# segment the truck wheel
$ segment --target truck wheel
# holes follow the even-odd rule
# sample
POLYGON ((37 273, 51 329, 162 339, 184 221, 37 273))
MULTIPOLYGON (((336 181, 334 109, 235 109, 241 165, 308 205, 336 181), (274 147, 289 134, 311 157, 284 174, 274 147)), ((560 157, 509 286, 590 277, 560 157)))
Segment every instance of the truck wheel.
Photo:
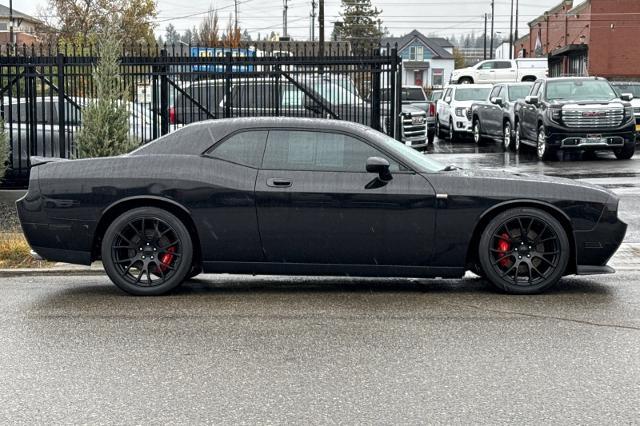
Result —
POLYGON ((614 153, 617 159, 622 160, 626 160, 630 159, 634 156, 635 152, 635 142, 626 144, 621 148, 614 150, 614 153))
POLYGON ((546 135, 545 130, 543 125, 541 125, 538 130, 537 147, 537 156, 538 160, 543 161, 547 161, 551 159, 555 155, 555 151, 549 146, 546 140, 546 135))
POLYGON ((503 147, 505 151, 509 151, 513 146, 513 141, 511 128, 511 124, 508 120, 504 123, 503 130, 503 147))
POLYGON ((458 139, 456 134, 455 133, 453 120, 451 119, 450 118, 449 127, 449 140, 450 142, 454 142, 458 139))
POLYGON ((473 79, 469 77, 463 77, 458 80, 459 85, 460 84, 473 84, 473 79))
POLYGON ((480 122, 477 118, 473 122, 473 128, 472 126, 473 132, 473 138, 476 145, 480 145, 483 141, 483 136, 482 138, 480 122))
POLYGON ((439 118, 440 117, 436 116, 435 134, 440 139, 442 136, 440 123, 439 118))
POLYGON ((427 140, 428 144, 432 144, 434 143, 435 135, 435 131, 429 131, 427 135, 427 140))

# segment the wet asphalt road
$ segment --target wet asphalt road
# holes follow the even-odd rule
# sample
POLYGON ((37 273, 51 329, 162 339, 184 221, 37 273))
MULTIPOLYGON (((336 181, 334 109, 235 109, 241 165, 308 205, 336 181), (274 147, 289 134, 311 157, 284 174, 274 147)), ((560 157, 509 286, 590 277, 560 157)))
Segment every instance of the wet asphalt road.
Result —
MULTIPOLYGON (((483 281, 472 277, 451 281, 210 276, 190 282, 174 295, 158 298, 136 298, 123 295, 103 277, 0 278, 0 423, 13 423, 516 423, 632 424, 640 420, 640 269, 628 268, 613 276, 565 279, 551 293, 527 298, 494 293, 483 281)), ((542 165, 525 153, 520 158, 500 152, 499 146, 437 143, 429 154, 444 162, 469 167, 495 167, 579 178, 607 185, 622 196, 623 217, 631 224, 627 241, 637 241, 640 229, 632 214, 640 208, 637 187, 640 159, 620 162, 605 155, 591 161, 574 160, 542 165)))

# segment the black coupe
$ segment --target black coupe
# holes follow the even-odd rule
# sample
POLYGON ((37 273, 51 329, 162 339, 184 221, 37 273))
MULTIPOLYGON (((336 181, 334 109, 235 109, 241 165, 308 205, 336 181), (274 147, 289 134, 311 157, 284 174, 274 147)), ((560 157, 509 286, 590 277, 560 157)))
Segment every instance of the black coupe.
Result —
POLYGON ((32 166, 28 194, 16 203, 23 228, 32 249, 46 260, 85 264, 101 259, 111 280, 124 291, 139 295, 157 295, 173 289, 199 272, 304 275, 340 275, 390 277, 461 277, 470 269, 505 291, 522 294, 540 292, 552 286, 564 275, 611 273, 606 264, 622 242, 627 226, 617 218, 618 198, 606 189, 569 180, 498 172, 464 170, 439 163, 366 126, 339 121, 284 118, 254 118, 200 122, 183 128, 121 157, 78 160, 34 159, 32 166))

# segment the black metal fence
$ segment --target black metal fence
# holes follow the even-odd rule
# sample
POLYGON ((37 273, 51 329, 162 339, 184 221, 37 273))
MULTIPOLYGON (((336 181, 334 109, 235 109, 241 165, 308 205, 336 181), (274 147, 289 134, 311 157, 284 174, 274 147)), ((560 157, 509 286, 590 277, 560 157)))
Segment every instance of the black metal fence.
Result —
MULTIPOLYGON (((372 48, 367 55, 354 55, 346 44, 327 44, 320 58, 318 44, 300 43, 264 43, 236 48, 212 48, 186 45, 157 47, 141 46, 123 48, 121 63, 122 84, 128 95, 124 102, 130 112, 130 134, 143 144, 192 122, 210 119, 261 116, 323 117, 358 122, 395 136, 401 133, 399 115, 400 108, 399 81, 401 62, 395 48, 372 48)), ((15 51, 0 49, 0 110, 11 149, 9 170, 3 186, 25 186, 32 155, 71 158, 75 153, 74 139, 82 123, 82 109, 96 97, 96 86, 91 74, 100 54, 92 48, 75 48, 55 49, 38 46, 23 46, 15 51)))

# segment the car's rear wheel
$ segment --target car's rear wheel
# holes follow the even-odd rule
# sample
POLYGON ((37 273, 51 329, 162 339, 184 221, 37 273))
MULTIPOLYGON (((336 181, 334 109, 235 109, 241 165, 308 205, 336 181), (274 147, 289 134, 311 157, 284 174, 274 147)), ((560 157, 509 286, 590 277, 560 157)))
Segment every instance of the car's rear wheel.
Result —
POLYGON ((483 142, 483 138, 481 132, 480 120, 476 119, 473 122, 473 136, 474 142, 478 145, 482 143, 483 142))
POLYGON ((634 156, 636 147, 635 142, 633 143, 626 144, 621 148, 617 148, 619 149, 614 150, 614 154, 618 160, 626 160, 630 159, 634 156))
POLYGON ((150 207, 134 209, 124 213, 113 221, 105 233, 102 243, 101 251, 104 268, 113 283, 126 292, 136 295, 158 295, 166 293, 180 285, 192 270, 193 247, 191 237, 186 227, 176 216, 162 209, 150 207))
POLYGON ((542 210, 531 208, 514 208, 497 215, 487 226, 480 239, 478 255, 482 269, 489 281, 498 288, 507 292, 517 294, 532 294, 541 292, 555 285, 565 273, 570 257, 570 246, 566 231, 552 215, 542 210))
POLYGON ((473 79, 469 77, 463 77, 459 79, 459 84, 473 84, 473 79))

